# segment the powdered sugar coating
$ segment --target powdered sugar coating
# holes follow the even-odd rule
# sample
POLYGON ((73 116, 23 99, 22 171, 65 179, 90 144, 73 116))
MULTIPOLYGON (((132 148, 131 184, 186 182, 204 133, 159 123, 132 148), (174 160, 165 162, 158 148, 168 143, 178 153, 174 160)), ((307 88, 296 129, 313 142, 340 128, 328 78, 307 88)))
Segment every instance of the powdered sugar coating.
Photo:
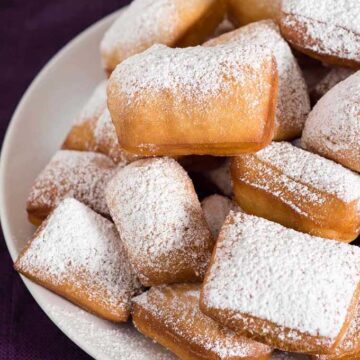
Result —
MULTIPOLYGON (((179 101, 185 97, 200 102, 207 98, 216 96, 223 92, 222 97, 231 92, 232 86, 229 84, 241 84, 250 78, 259 79, 259 71, 265 62, 271 58, 271 52, 263 47, 255 46, 248 46, 240 47, 236 44, 217 45, 211 48, 202 46, 172 49, 162 45, 154 45, 149 49, 122 62, 112 73, 110 81, 118 85, 119 94, 125 95, 128 102, 139 101, 139 93, 144 92, 158 93, 162 91, 170 91, 174 96, 175 105, 179 93, 179 101), (244 71, 245 67, 249 71, 244 71)), ((255 108, 257 103, 249 104, 255 108)), ((269 90, 264 88, 263 91, 269 90)))
POLYGON ((313 91, 315 96, 318 98, 320 98, 324 95, 332 88, 336 85, 350 76, 356 72, 352 69, 343 67, 337 67, 332 69, 324 76, 324 77, 315 87, 313 91))
POLYGON ((359 34, 360 32, 360 25, 359 21, 360 15, 360 8, 358 0, 323 0, 319 1, 305 0, 300 1, 294 0, 284 0, 282 4, 282 10, 287 13, 293 14, 297 14, 331 25, 336 25, 352 31, 359 34))
POLYGON ((109 214, 104 195, 104 190, 105 186, 114 173, 115 165, 109 157, 97 153, 66 150, 61 150, 56 153, 42 172, 38 176, 35 181, 27 200, 27 205, 28 211, 45 210, 52 211, 64 198, 73 197, 89 206, 94 210, 102 214, 109 214))
POLYGON ((106 104, 107 98, 106 89, 107 85, 107 81, 103 80, 100 84, 99 83, 88 100, 85 104, 80 112, 77 116, 75 120, 75 124, 81 124, 85 121, 89 121, 89 120, 98 118, 100 116, 107 106, 106 104))
POLYGON ((211 232, 214 238, 216 239, 225 220, 225 219, 231 210, 236 211, 242 211, 240 207, 234 202, 230 199, 226 197, 219 195, 215 194, 207 197, 203 199, 201 203, 205 218, 209 226, 211 232))
MULTIPOLYGON (((222 229, 216 249, 216 253, 203 289, 204 301, 207 307, 231 311, 236 316, 249 315, 272 322, 281 328, 295 330, 303 334, 327 338, 332 343, 337 337, 346 319, 354 294, 358 287, 360 279, 360 249, 353 246, 300 233, 258 217, 231 212, 225 225, 222 229)), ((284 331, 283 338, 295 336, 284 331)))
POLYGON ((17 269, 45 282, 50 282, 52 286, 70 284, 81 291, 86 292, 88 299, 101 300, 106 306, 126 308, 129 312, 131 298, 138 290, 140 286, 133 273, 114 225, 109 221, 76 200, 69 198, 61 202, 37 233, 25 251, 19 258, 16 264, 17 269))
POLYGON ((179 20, 176 3, 172 0, 134 0, 128 8, 122 13, 105 34, 101 42, 100 49, 103 54, 108 54, 115 50, 119 47, 126 57, 132 55, 156 43, 170 44, 174 41, 179 20))
POLYGON ((181 284, 170 286, 152 287, 149 291, 133 299, 136 304, 147 311, 166 328, 169 333, 173 333, 176 338, 186 342, 185 346, 190 350, 192 345, 197 348, 210 353, 218 359, 227 359, 234 358, 239 359, 256 357, 270 353, 271 349, 267 346, 237 335, 232 331, 224 327, 220 326, 213 320, 202 313, 199 308, 200 285, 181 284))
POLYGON ((175 160, 168 158, 154 158, 134 162, 119 170, 109 183, 106 190, 106 197, 110 212, 128 252, 131 261, 134 267, 138 271, 140 280, 146 283, 148 273, 162 274, 171 272, 176 283, 177 273, 182 270, 192 271, 201 277, 204 273, 210 260, 212 239, 191 181, 186 172, 175 160))
POLYGON ((306 42, 306 46, 314 52, 326 55, 335 55, 345 59, 360 61, 360 45, 359 41, 360 29, 360 3, 356 0, 323 0, 319 1, 307 0, 284 0, 282 4, 282 11, 286 14, 294 15, 295 19, 288 17, 283 18, 282 21, 285 26, 290 28, 300 22, 304 30, 304 35, 306 42))
POLYGON ((310 111, 310 103, 306 84, 300 69, 295 58, 292 53, 290 47, 280 34, 278 27, 273 20, 263 20, 240 28, 219 38, 208 41, 205 45, 212 46, 220 42, 233 42, 240 45, 249 44, 263 46, 267 47, 273 51, 277 64, 279 79, 278 99, 276 112, 275 125, 276 128, 280 127, 283 132, 300 133, 303 127, 307 116, 310 111))
POLYGON ((314 150, 323 155, 343 163, 348 166, 346 159, 350 158, 354 169, 360 171, 360 74, 360 70, 334 87, 326 94, 319 101, 310 113, 306 123, 302 137, 302 142, 304 146, 314 150))
MULTIPOLYGON (((256 158, 269 164, 283 173, 282 179, 284 180, 284 185, 291 185, 294 181, 304 188, 308 188, 309 194, 315 196, 314 191, 310 188, 314 188, 325 193, 335 196, 346 203, 354 201, 360 201, 360 177, 356 174, 338 164, 285 142, 273 143, 256 153, 256 158)), ((252 155, 244 155, 246 158, 252 155)))

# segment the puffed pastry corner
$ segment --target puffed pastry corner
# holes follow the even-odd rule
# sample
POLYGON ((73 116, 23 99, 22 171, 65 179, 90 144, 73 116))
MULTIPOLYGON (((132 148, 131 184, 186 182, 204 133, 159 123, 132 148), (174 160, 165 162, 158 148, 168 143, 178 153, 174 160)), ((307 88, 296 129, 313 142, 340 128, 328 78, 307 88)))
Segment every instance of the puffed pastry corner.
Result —
POLYGON ((360 2, 357 0, 321 0, 317 1, 311 0, 283 0, 280 15, 280 27, 283 35, 288 42, 296 49, 325 63, 341 66, 352 67, 356 69, 360 69, 360 2))
POLYGON ((218 25, 224 18, 226 11, 226 0, 134 0, 127 9, 123 11, 119 17, 105 34, 101 42, 100 49, 103 66, 107 73, 110 75, 116 66, 130 56, 140 53, 155 44, 163 44, 172 47, 181 47, 192 46, 200 44, 215 30, 218 25))
POLYGON ((105 193, 108 207, 113 220, 116 225, 136 274, 144 286, 150 286, 173 283, 202 281, 209 262, 214 241, 207 224, 191 180, 186 172, 175 160, 168 158, 150 158, 136 161, 119 170, 107 185, 105 193))
POLYGON ((124 248, 113 223, 103 217, 73 198, 68 198, 61 202, 37 230, 34 236, 28 243, 15 262, 15 269, 33 281, 60 295, 84 309, 102 318, 117 322, 126 322, 130 314, 131 297, 139 293, 141 288, 128 261, 124 248))
POLYGON ((355 246, 325 239, 298 232, 261 218, 238 212, 231 212, 221 230, 203 286, 200 299, 200 309, 206 314, 222 324, 234 330, 237 334, 249 337, 273 347, 285 351, 313 354, 331 354, 336 348, 347 331, 355 314, 360 295, 360 249, 355 246))
POLYGON ((335 349, 333 353, 329 355, 319 355, 313 356, 313 360, 359 360, 360 358, 360 303, 359 301, 355 313, 351 321, 347 332, 338 345, 335 349))
POLYGON ((264 360, 269 359, 272 352, 270 347, 241 336, 236 335, 233 331, 219 324, 202 313, 199 308, 199 299, 201 284, 177 284, 169 286, 153 287, 145 293, 133 299, 133 305, 132 316, 135 327, 142 333, 174 352, 180 359, 189 360, 264 360))
POLYGON ((285 142, 273 142, 266 148, 256 153, 242 155, 232 159, 231 170, 235 198, 244 211, 251 214, 263 217, 299 231, 322 237, 346 242, 350 242, 356 239, 360 232, 360 176, 355 173, 332 161, 285 142))
POLYGON ((259 150, 270 142, 273 135, 278 83, 278 77, 276 63, 270 50, 260 46, 239 46, 235 43, 210 47, 197 47, 181 49, 172 49, 162 45, 156 45, 141 54, 132 57, 121 63, 111 75, 108 85, 108 106, 122 146, 127 151, 145 156, 209 155, 224 156, 259 150))

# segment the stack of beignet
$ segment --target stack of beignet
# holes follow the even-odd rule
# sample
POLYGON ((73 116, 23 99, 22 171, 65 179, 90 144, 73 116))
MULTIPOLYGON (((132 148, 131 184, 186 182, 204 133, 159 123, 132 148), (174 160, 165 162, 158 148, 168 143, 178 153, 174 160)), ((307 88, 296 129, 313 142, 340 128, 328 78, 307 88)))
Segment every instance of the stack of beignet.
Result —
POLYGON ((184 360, 360 360, 360 248, 349 244, 360 235, 360 75, 355 69, 360 66, 360 7, 357 0, 286 0, 280 1, 258 0, 135 0, 119 17, 105 35, 101 43, 101 56, 108 79, 100 83, 76 118, 61 147, 33 183, 26 206, 29 220, 39 227, 15 263, 15 269, 32 280, 106 320, 123 323, 131 316, 135 327, 146 336, 161 344, 184 360), (324 74, 308 89, 302 72, 308 63, 324 74), (308 92, 318 103, 311 110, 308 92))

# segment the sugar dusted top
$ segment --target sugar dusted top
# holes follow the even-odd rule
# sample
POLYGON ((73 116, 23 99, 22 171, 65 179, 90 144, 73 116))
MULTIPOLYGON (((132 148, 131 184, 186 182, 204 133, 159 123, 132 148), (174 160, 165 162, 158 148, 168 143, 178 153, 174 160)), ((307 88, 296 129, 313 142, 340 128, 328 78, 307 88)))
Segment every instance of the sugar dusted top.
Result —
POLYGON ((347 59, 353 59, 359 62, 360 54, 360 46, 359 42, 360 26, 360 4, 358 0, 323 0, 319 1, 309 0, 284 0, 282 6, 282 11, 295 17, 286 17, 282 19, 282 23, 288 27, 298 26, 297 20, 305 30, 305 35, 306 47, 316 52, 326 55, 330 54, 347 59))
POLYGON ((50 281, 54 285, 69 283, 87 292, 94 297, 101 296, 102 301, 112 306, 116 306, 125 301, 125 306, 129 306, 130 297, 134 294, 139 285, 133 274, 115 227, 111 222, 94 212, 83 204, 74 199, 69 198, 60 203, 35 236, 22 256, 20 256, 16 264, 17 268, 23 272, 28 273, 43 281, 50 281))
POLYGON ((115 165, 107 156, 97 153, 66 150, 59 150, 53 157, 49 163, 36 179, 30 193, 27 201, 28 209, 48 208, 50 210, 58 204, 63 199, 69 197, 74 197, 83 202, 95 210, 103 214, 107 214, 108 210, 104 196, 104 189, 106 184, 113 174, 115 165))
MULTIPOLYGON (((294 180, 301 185, 309 186, 321 191, 335 196, 347 203, 360 200, 360 176, 332 161, 304 150, 285 142, 273 142, 267 147, 261 150, 255 154, 256 158, 267 163, 279 170, 285 175, 280 178, 286 184, 291 184, 294 180)), ((246 158, 254 155, 245 155, 246 158)))
POLYGON ((167 43, 173 40, 179 19, 176 2, 172 0, 134 0, 127 9, 123 12, 106 33, 101 43, 101 50, 105 52, 110 52, 118 46, 121 45, 122 48, 133 53, 141 49, 144 44, 158 43, 167 43))
POLYGON ((119 91, 127 96, 128 101, 136 99, 136 95, 141 91, 159 92, 168 90, 174 93, 181 93, 181 96, 201 100, 206 97, 219 95, 221 91, 231 91, 231 84, 242 84, 250 78, 260 79, 259 71, 266 60, 271 61, 271 52, 263 47, 257 46, 247 46, 241 47, 236 44, 217 45, 211 48, 202 46, 172 49, 162 45, 154 45, 149 49, 122 62, 114 71, 109 81, 119 85, 119 91))
POLYGON ((336 25, 352 31, 358 34, 360 33, 360 4, 358 0, 322 0, 318 1, 308 0, 284 0, 283 3, 282 8, 285 13, 296 14, 325 23, 331 28, 332 25, 336 25))
POLYGON ((217 245, 216 253, 204 289, 205 306, 232 311, 236 314, 245 314, 270 321, 281 327, 292 329, 307 334, 329 338, 333 341, 338 335, 345 321, 348 310, 360 280, 360 249, 355 246, 315 237, 292 230, 258 217, 231 212, 227 220, 227 225, 222 228, 217 245))
POLYGON ((149 291, 135 298, 134 302, 149 312, 171 332, 173 332, 182 339, 186 339, 191 345, 195 345, 217 355, 218 359, 241 358, 250 358, 265 355, 271 352, 271 348, 267 346, 237 335, 232 331, 224 327, 220 326, 213 320, 202 313, 199 308, 200 285, 180 284, 171 286, 152 287, 149 291))
POLYGON ((334 87, 320 99, 311 112, 306 123, 302 138, 305 148, 307 143, 312 144, 316 144, 327 152, 348 151, 355 151, 354 157, 356 157, 360 160, 360 145, 359 141, 360 137, 360 70, 334 87))
POLYGON ((134 262, 162 271, 163 267, 169 270, 178 259, 174 259, 174 253, 184 252, 183 261, 187 260, 200 273, 204 272, 210 258, 209 243, 210 233, 208 229, 196 194, 190 179, 185 171, 175 160, 168 158, 153 158, 134 162, 119 170, 106 188, 106 197, 113 219, 119 230, 121 238, 125 242, 130 256, 134 262))

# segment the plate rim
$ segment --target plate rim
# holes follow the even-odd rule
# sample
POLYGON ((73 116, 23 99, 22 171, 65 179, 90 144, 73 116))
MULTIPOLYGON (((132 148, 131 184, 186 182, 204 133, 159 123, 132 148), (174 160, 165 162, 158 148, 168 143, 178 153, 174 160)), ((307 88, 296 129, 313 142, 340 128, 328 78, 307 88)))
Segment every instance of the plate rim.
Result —
MULTIPOLYGON (((69 51, 83 41, 83 39, 98 31, 105 23, 110 23, 118 17, 129 5, 126 5, 98 20, 83 30, 68 42, 55 53, 40 70, 30 83, 21 97, 12 115, 6 130, 0 154, 0 220, 6 246, 14 263, 18 255, 14 244, 12 238, 8 219, 10 217, 7 211, 5 201, 5 196, 6 191, 5 184, 5 173, 10 156, 13 133, 21 120, 20 115, 34 89, 41 83, 43 79, 56 65, 59 60, 69 51)), ((51 312, 46 310, 46 304, 39 298, 41 298, 36 292, 37 285, 26 278, 23 275, 19 274, 27 289, 37 304, 54 325, 74 343, 88 355, 96 359, 99 355, 94 348, 91 348, 88 344, 77 339, 69 332, 63 324, 57 322, 51 312)))

